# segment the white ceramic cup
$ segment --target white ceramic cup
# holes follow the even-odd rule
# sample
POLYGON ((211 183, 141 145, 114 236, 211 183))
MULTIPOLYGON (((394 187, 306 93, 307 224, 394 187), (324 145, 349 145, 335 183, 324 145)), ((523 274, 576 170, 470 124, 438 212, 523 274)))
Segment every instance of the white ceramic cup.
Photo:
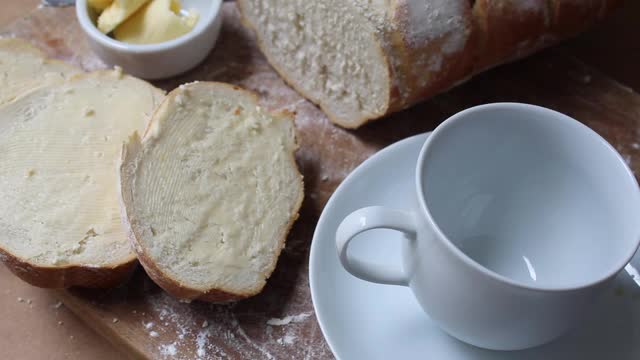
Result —
POLYGON ((345 218, 337 230, 336 243, 341 263, 351 274, 370 282, 409 286, 425 312, 449 334, 467 343, 494 350, 518 350, 543 344, 558 337, 579 321, 587 307, 634 255, 640 240, 640 193, 634 176, 618 153, 600 136, 574 119, 546 108, 516 103, 498 103, 475 107, 456 114, 435 129, 422 148, 416 168, 416 200, 413 207, 400 210, 376 206, 359 209, 345 218), (373 264, 347 254, 351 240, 366 241, 366 234, 360 240, 359 234, 379 227, 403 232, 403 265, 373 264))

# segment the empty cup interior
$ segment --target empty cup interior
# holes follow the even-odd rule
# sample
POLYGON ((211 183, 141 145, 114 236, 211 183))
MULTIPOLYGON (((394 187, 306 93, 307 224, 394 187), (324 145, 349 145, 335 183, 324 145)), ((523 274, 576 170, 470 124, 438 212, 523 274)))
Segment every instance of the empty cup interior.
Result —
POLYGON ((558 288, 580 286, 605 278, 621 268, 637 246, 638 228, 638 187, 621 158, 602 138, 576 121, 554 111, 522 104, 496 104, 459 114, 438 128, 427 146, 421 169, 421 184, 426 207, 436 225, 457 248, 480 265, 511 280, 531 286, 558 288))

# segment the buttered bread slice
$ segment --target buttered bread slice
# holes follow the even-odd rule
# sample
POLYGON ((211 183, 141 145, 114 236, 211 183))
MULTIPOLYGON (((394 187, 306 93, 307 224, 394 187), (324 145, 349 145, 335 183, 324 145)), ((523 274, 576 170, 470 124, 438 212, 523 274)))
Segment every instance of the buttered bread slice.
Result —
POLYGON ((184 85, 170 93, 154 115, 142 141, 135 135, 124 148, 120 169, 123 218, 140 261, 154 281, 171 294, 179 298, 221 302, 242 299, 259 293, 273 271, 289 230, 296 218, 303 198, 303 184, 293 156, 296 147, 294 125, 290 115, 270 113, 259 108, 255 95, 237 87, 219 83, 194 83, 184 85))
POLYGON ((81 72, 81 70, 73 66, 60 61, 46 58, 45 54, 25 40, 14 38, 0 38, 0 105, 4 104, 29 91, 37 87, 44 85, 63 81, 73 75, 81 72))
POLYGON ((103 71, 80 75, 60 84, 41 87, 16 99, 0 108, 0 220, 0 257, 12 271, 24 280, 34 285, 44 287, 110 287, 124 280, 136 264, 135 254, 131 249, 120 221, 117 191, 117 165, 122 144, 132 132, 144 130, 150 115, 163 98, 163 92, 147 83, 114 71, 103 71))

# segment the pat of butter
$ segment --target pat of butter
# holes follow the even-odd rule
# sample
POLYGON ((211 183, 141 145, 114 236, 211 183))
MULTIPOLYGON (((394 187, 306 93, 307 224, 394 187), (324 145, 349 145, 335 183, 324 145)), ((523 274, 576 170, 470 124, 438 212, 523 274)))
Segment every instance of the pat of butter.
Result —
POLYGON ((111 32, 126 20, 150 0, 114 0, 101 14, 98 19, 98 29, 102 32, 106 34, 111 32))
POLYGON ((179 0, 152 0, 150 3, 137 12, 121 25, 115 29, 114 36, 117 40, 133 44, 150 44, 163 42, 177 38, 191 31, 197 22, 198 18, 198 14, 193 10, 189 11, 185 17, 180 14, 181 5, 179 0))
POLYGON ((102 12, 104 10, 112 4, 113 0, 88 0, 87 2, 90 8, 94 9, 98 12, 102 12))

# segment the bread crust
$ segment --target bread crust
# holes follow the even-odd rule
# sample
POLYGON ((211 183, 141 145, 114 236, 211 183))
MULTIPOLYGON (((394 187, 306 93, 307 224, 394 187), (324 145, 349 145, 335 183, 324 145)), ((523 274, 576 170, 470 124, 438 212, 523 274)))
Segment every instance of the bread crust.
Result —
POLYGON ((374 34, 378 37, 383 60, 390 68, 389 79, 390 89, 385 113, 348 119, 342 119, 324 106, 322 99, 313 98, 300 86, 270 57, 261 32, 247 15, 251 0, 238 0, 242 23, 256 34, 258 45, 270 63, 286 82, 306 98, 319 105, 333 123, 346 128, 357 128, 368 122, 405 108, 457 85, 478 73, 492 67, 521 58, 583 30, 613 10, 622 0, 483 0, 469 1, 451 0, 447 2, 428 0, 425 7, 425 0, 404 0, 385 2, 387 31, 374 34), (416 31, 416 24, 429 24, 428 18, 440 12, 454 9, 462 20, 456 26, 439 28, 440 33, 435 37, 423 28, 416 31), (456 36, 464 38, 463 44, 454 49, 444 44, 447 40, 456 36), (428 62, 438 58, 441 66, 430 67, 428 62))
POLYGON ((120 263, 109 266, 101 267, 94 266, 73 264, 60 266, 43 266, 32 263, 15 255, 0 247, 0 258, 11 272, 27 283, 38 287, 47 288, 65 288, 77 286, 77 287, 96 288, 109 288, 117 286, 129 279, 138 264, 135 255, 120 263))
MULTIPOLYGON (((138 259, 151 279, 168 293, 179 299, 190 301, 195 300, 222 303, 240 300, 253 296, 261 292, 265 284, 253 288, 245 292, 235 292, 224 289, 216 288, 198 289, 185 285, 162 270, 149 255, 141 240, 142 234, 137 234, 133 224, 136 220, 136 216, 127 210, 132 207, 132 187, 133 179, 126 169, 127 164, 137 157, 142 148, 141 139, 136 133, 128 143, 123 145, 120 161, 118 166, 120 179, 118 195, 120 203, 121 219, 129 240, 138 257, 138 259)), ((295 204, 293 214, 279 240, 275 255, 268 269, 264 274, 266 280, 270 277, 274 270, 291 228, 299 216, 299 212, 304 196, 304 191, 301 191, 295 204)), ((230 84, 215 82, 198 82, 196 86, 210 86, 223 87, 235 91, 242 91, 245 96, 249 96, 258 105, 258 94, 230 84)), ((180 89, 176 89, 167 95, 152 117, 145 133, 146 137, 158 119, 156 115, 163 111, 163 106, 178 95, 180 89)), ((293 167, 298 171, 301 188, 305 186, 295 159, 295 152, 298 147, 297 140, 289 158, 293 167)), ((271 112, 272 116, 284 117, 293 122, 295 117, 288 110, 278 112, 271 112)))
POLYGON ((523 56, 544 46, 548 40, 547 28, 550 21, 550 16, 547 6, 547 0, 532 0, 524 2, 520 0, 477 0, 473 7, 474 30, 478 36, 475 65, 475 71, 478 72, 510 59, 523 56))
POLYGON ((449 0, 447 5, 453 8, 459 9, 458 24, 446 26, 444 31, 436 35, 436 39, 429 39, 429 35, 421 35, 419 30, 411 23, 427 21, 426 14, 416 16, 416 12, 411 5, 416 0, 402 0, 395 3, 396 7, 393 11, 394 15, 392 22, 397 25, 392 27, 392 36, 400 41, 394 41, 393 47, 398 53, 403 54, 400 60, 401 65, 399 69, 403 76, 395 75, 395 81, 402 83, 406 90, 406 96, 392 99, 389 113, 401 110, 447 89, 456 81, 470 76, 473 69, 474 46, 476 39, 472 34, 472 25, 471 9, 468 5, 468 0, 449 0), (434 59, 438 62, 440 66, 433 66, 434 59), (412 21, 410 17, 418 17, 412 21), (457 42, 455 46, 450 45, 457 42))

